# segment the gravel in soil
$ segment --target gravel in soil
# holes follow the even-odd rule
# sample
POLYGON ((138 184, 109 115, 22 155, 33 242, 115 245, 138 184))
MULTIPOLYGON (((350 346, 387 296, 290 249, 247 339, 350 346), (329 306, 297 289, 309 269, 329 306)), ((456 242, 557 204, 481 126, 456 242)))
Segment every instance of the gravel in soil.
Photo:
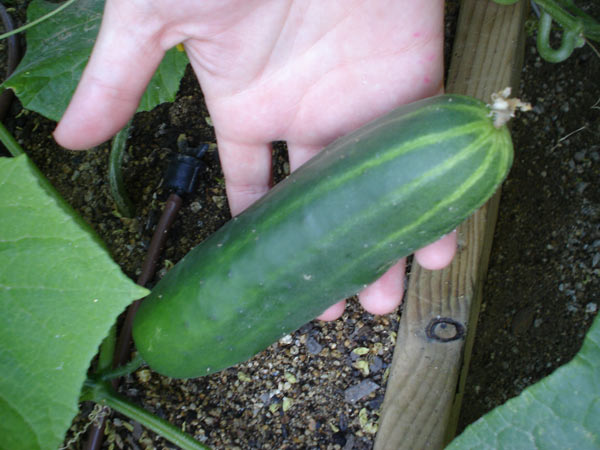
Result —
MULTIPOLYGON (((539 59, 531 36, 528 40, 520 90, 522 99, 532 102, 535 110, 512 125, 517 152, 514 167, 503 189, 503 196, 461 419, 461 428, 567 362, 579 349, 584 336, 597 312, 600 262, 600 194, 597 187, 600 163, 599 57, 588 46, 579 50, 565 63, 553 65, 539 59)), ((363 449, 372 448, 398 325, 398 314, 376 317, 366 313, 352 300, 342 320, 331 323, 311 322, 246 363, 205 378, 173 381, 143 368, 124 379, 120 392, 215 448, 314 448, 363 449)), ((70 152, 56 146, 50 135, 54 124, 14 104, 7 125, 50 181, 106 242, 113 257, 129 276, 136 278, 166 195, 161 186, 164 169, 181 133, 194 145, 215 140, 197 83, 189 70, 175 102, 136 116, 124 166, 127 188, 137 210, 134 219, 120 217, 110 196, 107 179, 108 145, 82 152, 70 152)), ((198 191, 186 202, 168 238, 161 268, 162 272, 229 219, 223 181, 214 145, 204 159, 207 165, 198 191)), ((115 414, 109 418, 104 448, 175 448, 129 419, 115 414)), ((285 177, 289 170, 282 145, 274 146, 275 181, 285 177)), ((69 431, 68 438, 81 429, 92 406, 85 404, 69 431)), ((599 6, 588 0, 579 4, 599 18, 599 6)), ((82 448, 81 441, 71 448, 82 448)))

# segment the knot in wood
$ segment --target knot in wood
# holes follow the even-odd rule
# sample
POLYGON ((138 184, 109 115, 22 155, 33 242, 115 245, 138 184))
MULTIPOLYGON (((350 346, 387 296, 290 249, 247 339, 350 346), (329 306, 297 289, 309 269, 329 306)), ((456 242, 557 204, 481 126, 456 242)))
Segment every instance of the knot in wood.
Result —
POLYGON ((463 339, 465 334, 465 328, 463 324, 449 317, 436 317, 431 320, 427 326, 426 333, 429 338, 443 343, 463 339))

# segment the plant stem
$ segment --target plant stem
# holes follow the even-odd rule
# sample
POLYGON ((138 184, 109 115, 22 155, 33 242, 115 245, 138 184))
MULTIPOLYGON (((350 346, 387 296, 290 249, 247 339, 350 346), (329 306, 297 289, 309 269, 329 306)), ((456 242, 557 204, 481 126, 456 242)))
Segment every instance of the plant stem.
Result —
POLYGON ((598 41, 600 40, 600 24, 592 16, 588 14, 580 8, 571 0, 555 0, 562 5, 564 9, 572 15, 582 20, 584 27, 584 34, 587 38, 598 41))
POLYGON ((69 6, 77 0, 67 0, 67 1, 54 10, 37 19, 18 28, 6 33, 0 35, 0 40, 21 32, 26 30, 50 18, 69 6))
POLYGON ((119 366, 115 368, 99 372, 97 374, 101 379, 105 381, 109 381, 113 379, 133 373, 137 369, 141 366, 144 362, 141 356, 138 353, 133 359, 126 364, 119 366))
POLYGON ((178 428, 117 394, 110 386, 108 382, 99 382, 88 378, 84 386, 81 399, 83 401, 92 401, 108 406, 118 412, 127 416, 163 437, 184 450, 210 450, 209 448, 182 431, 178 428))
MULTIPOLYGON (((21 52, 18 36, 11 36, 6 43, 8 53, 6 61, 6 74, 4 80, 7 80, 12 74, 18 65, 21 59, 21 52)), ((7 115, 11 106, 15 96, 13 90, 5 90, 3 86, 1 86, 2 92, 0 95, 0 122, 3 122, 7 115)), ((7 32, 11 31, 15 28, 13 20, 4 5, 0 2, 0 15, 4 28, 7 32)))
POLYGON ((99 350, 98 364, 97 365, 96 373, 103 373, 111 369, 116 344, 117 324, 115 323, 111 328, 108 335, 103 340, 99 350))
POLYGON ((563 9, 555 0, 536 0, 537 4, 550 14, 550 16, 566 30, 573 30, 580 26, 580 22, 563 9))
POLYGON ((126 145, 131 125, 131 120, 126 126, 117 133, 112 142, 109 163, 109 171, 108 175, 111 194, 116 204, 118 212, 123 216, 128 217, 133 217, 134 213, 133 205, 127 195, 123 180, 122 169, 123 158, 125 153, 126 145))
POLYGON ((20 145, 12 135, 1 122, 0 124, 0 140, 11 154, 15 157, 19 156, 25 153, 20 145))

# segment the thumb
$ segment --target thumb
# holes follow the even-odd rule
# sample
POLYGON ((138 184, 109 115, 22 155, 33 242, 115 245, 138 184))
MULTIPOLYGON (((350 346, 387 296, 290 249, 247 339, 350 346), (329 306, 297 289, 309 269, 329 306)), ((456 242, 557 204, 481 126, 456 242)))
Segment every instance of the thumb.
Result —
POLYGON ((148 25, 139 23, 140 17, 132 7, 118 8, 112 5, 119 2, 107 2, 100 31, 90 58, 72 99, 54 133, 54 137, 59 144, 69 149, 86 149, 97 145, 109 139, 121 129, 134 114, 147 85, 165 53, 158 44, 158 30, 152 30, 148 25))

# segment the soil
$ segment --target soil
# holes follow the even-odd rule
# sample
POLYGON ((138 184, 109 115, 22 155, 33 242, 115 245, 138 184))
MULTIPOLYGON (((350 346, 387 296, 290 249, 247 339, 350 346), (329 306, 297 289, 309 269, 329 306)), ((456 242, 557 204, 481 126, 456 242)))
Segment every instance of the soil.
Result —
MULTIPOLYGON (((539 59, 533 35, 528 38, 520 88, 521 98, 534 104, 534 111, 514 122, 512 129, 516 150, 514 166, 504 188, 460 424, 460 429, 573 358, 597 312, 600 292, 600 192, 596 184, 600 174, 600 55, 589 46, 577 50, 565 63, 551 64, 539 59)), ((123 381, 120 392, 214 448, 320 448, 367 449, 372 447, 399 320, 398 313, 375 317, 351 302, 342 319, 331 323, 311 322, 249 361, 214 375, 194 380, 171 380, 143 368, 123 381)), ((135 218, 124 218, 116 211, 107 180, 109 145, 103 145, 85 152, 71 152, 58 147, 50 137, 55 124, 15 103, 5 124, 52 183, 107 244, 114 259, 129 276, 136 278, 167 194, 161 184, 169 157, 177 151, 177 138, 183 134, 191 145, 214 142, 214 134, 199 86, 189 69, 176 100, 135 117, 123 168, 127 190, 136 209, 135 218)), ((211 145, 198 190, 186 202, 169 234, 159 275, 230 218, 215 145, 211 145)), ((117 414, 110 416, 104 448, 176 448, 130 420, 117 414)), ((283 143, 275 146, 274 168, 276 182, 289 174, 283 143)), ((83 427, 92 405, 85 404, 68 433, 68 439, 83 427)), ((600 5, 592 0, 577 2, 595 17, 600 17, 600 5)), ((449 2, 448 48, 450 44, 456 10, 449 2)), ((22 7, 13 12, 20 24, 25 20, 22 7)), ((83 448, 81 440, 70 448, 83 448)))

